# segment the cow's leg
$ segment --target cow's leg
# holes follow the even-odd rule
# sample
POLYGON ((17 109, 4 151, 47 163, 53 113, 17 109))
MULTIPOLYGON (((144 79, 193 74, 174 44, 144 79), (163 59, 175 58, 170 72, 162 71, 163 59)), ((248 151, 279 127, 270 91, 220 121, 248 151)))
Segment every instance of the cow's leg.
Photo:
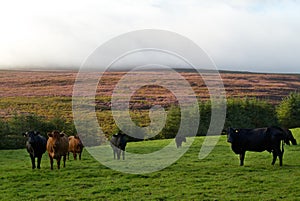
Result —
POLYGON ((281 151, 280 146, 279 144, 277 147, 276 145, 276 149, 275 147, 272 153, 273 153, 273 158, 272 165, 274 165, 276 161, 278 155, 279 161, 281 167, 282 165, 283 151, 281 151))
POLYGON ((60 169, 60 166, 61 156, 57 158, 57 168, 60 169))
POLYGON ((65 167, 66 159, 66 153, 63 157, 63 167, 65 167))
MULTIPOLYGON (((283 157, 284 149, 282 145, 282 149, 279 154, 280 166, 282 166, 282 165, 283 161, 282 163, 283 159, 283 157)), ((280 150, 280 149, 279 148, 279 150, 280 150)))
POLYGON ((114 148, 113 151, 114 159, 116 159, 116 150, 114 148))
POLYGON ((30 155, 32 165, 32 169, 35 169, 36 165, 35 167, 35 159, 33 155, 30 155))
POLYGON ((242 152, 240 155, 240 166, 243 166, 244 164, 245 152, 242 152))
POLYGON ((284 152, 280 150, 280 147, 277 151, 278 159, 279 157, 279 163, 281 167, 282 165, 283 153, 284 152))
POLYGON ((50 163, 50 167, 52 171, 53 169, 53 159, 50 155, 49 153, 50 163))
POLYGON ((80 152, 79 155, 79 160, 81 160, 81 153, 83 152, 80 152))
POLYGON ((42 156, 38 156, 37 159, 37 168, 40 169, 40 165, 42 156))
POLYGON ((117 152, 117 158, 119 161, 120 157, 121 151, 118 147, 117 152))
POLYGON ((74 160, 77 160, 77 155, 75 151, 73 153, 74 160))
POLYGON ((283 161, 282 163, 283 159, 283 152, 280 152, 278 156, 279 156, 280 166, 282 166, 282 165, 283 161))
POLYGON ((284 149, 281 150, 280 147, 280 142, 278 143, 276 143, 273 148, 273 153, 272 151, 273 155, 273 158, 272 165, 274 165, 276 161, 278 155, 279 161, 279 165, 282 166, 282 162, 284 149))
POLYGON ((125 159, 125 152, 126 151, 122 150, 122 155, 124 161, 125 159))
POLYGON ((274 165, 276 161, 278 155, 279 159, 279 163, 280 167, 282 164, 282 155, 280 149, 278 150, 279 149, 274 149, 272 153, 273 153, 273 158, 272 165, 274 165))
POLYGON ((278 154, 276 150, 275 150, 272 152, 273 156, 272 165, 274 165, 276 161, 277 157, 278 154))
POLYGON ((68 153, 68 161, 69 159, 69 151, 68 153))

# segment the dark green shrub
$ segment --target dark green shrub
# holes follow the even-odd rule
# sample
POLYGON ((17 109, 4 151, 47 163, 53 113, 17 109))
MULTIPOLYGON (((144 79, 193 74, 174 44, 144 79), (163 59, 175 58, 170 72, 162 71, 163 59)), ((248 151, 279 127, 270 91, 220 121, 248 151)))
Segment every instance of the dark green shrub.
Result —
POLYGON ((47 133, 55 130, 64 131, 68 135, 72 135, 76 134, 76 130, 74 125, 72 122, 68 122, 65 118, 61 117, 56 117, 52 119, 48 120, 43 117, 32 114, 28 114, 26 115, 23 114, 19 115, 15 115, 10 119, 0 121, 0 134, 1 138, 0 145, 0 149, 13 149, 24 148, 26 140, 23 136, 22 133, 32 130, 39 131, 43 136, 47 137, 47 133))
POLYGON ((225 128, 229 127, 242 128, 257 128, 261 127, 274 126, 279 124, 277 120, 275 107, 271 104, 265 101, 254 99, 245 98, 243 99, 231 99, 227 100, 227 115, 225 124, 225 128))
POLYGON ((300 93, 291 93, 288 97, 284 98, 280 104, 278 106, 276 112, 277 110, 277 115, 279 123, 284 127, 291 128, 293 128, 300 127, 300 93))

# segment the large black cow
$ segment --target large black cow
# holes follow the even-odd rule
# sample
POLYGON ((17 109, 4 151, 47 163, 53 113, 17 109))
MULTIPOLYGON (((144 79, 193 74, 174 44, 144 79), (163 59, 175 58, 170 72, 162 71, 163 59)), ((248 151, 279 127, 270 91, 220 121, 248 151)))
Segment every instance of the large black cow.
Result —
POLYGON ((122 133, 116 133, 118 134, 114 134, 111 139, 110 142, 112 149, 113 149, 114 159, 116 159, 116 154, 119 161, 121 153, 122 152, 123 161, 125 158, 125 148, 127 144, 127 142, 126 135, 122 133))
POLYGON ((272 152, 273 158, 272 165, 274 165, 278 155, 279 159, 281 167, 282 165, 282 160, 284 151, 283 147, 283 143, 290 144, 289 141, 296 145, 296 141, 292 135, 292 133, 287 131, 287 129, 283 129, 278 127, 269 127, 267 128, 245 129, 238 129, 228 128, 228 137, 227 141, 232 144, 231 145, 233 152, 240 155, 240 165, 243 166, 244 162, 245 152, 248 151, 260 152, 265 151, 272 152), (280 146, 282 142, 282 150, 280 146))
POLYGON ((37 158, 37 168, 40 169, 40 165, 42 156, 45 152, 46 150, 46 145, 47 141, 45 137, 41 136, 39 132, 35 131, 30 131, 22 134, 24 135, 22 136, 27 137, 26 148, 30 156, 32 164, 32 169, 35 169, 36 165, 35 164, 35 158, 37 158))

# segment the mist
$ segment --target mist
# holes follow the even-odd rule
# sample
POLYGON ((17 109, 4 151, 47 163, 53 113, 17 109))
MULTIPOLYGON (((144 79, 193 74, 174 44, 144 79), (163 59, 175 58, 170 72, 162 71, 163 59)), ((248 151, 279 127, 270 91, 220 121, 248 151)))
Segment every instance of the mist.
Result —
POLYGON ((215 63, 218 69, 223 70, 266 72, 300 73, 300 37, 300 4, 296 1, 216 1, 199 1, 193 0, 183 1, 159 1, 151 0, 132 3, 131 1, 121 0, 112 2, 91 0, 87 1, 52 1, 42 2, 30 0, 26 1, 14 1, 0 2, 0 67, 4 69, 21 68, 33 68, 40 69, 49 68, 62 69, 73 68, 78 69, 95 49, 107 41, 121 34, 142 29, 158 29, 171 31, 186 37, 193 41, 205 51, 215 63))

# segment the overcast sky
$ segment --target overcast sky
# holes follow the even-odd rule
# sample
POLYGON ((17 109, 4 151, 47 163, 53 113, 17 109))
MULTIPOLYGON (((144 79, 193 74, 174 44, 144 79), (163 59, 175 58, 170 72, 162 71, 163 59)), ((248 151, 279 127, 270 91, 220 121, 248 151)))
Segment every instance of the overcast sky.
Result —
POLYGON ((0 1, 0 64, 1 68, 18 67, 79 67, 92 51, 100 45, 112 38, 124 33, 141 29, 161 29, 171 31, 187 37, 196 43, 207 52, 217 65, 218 69, 250 71, 300 73, 300 1, 260 0, 223 0, 187 0, 183 1, 161 0, 122 0, 108 1, 104 0, 70 1, 53 0, 49 1, 18 0, 0 1))

